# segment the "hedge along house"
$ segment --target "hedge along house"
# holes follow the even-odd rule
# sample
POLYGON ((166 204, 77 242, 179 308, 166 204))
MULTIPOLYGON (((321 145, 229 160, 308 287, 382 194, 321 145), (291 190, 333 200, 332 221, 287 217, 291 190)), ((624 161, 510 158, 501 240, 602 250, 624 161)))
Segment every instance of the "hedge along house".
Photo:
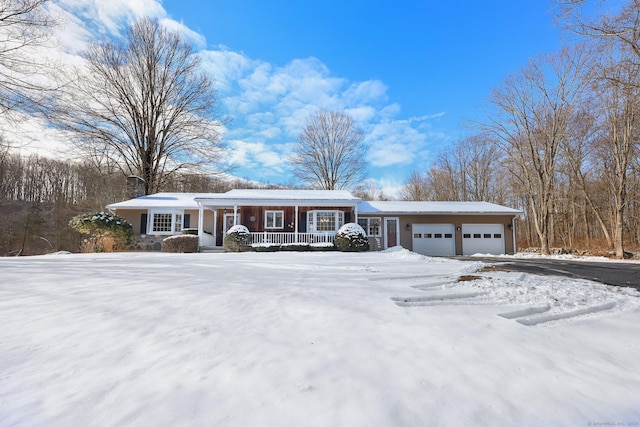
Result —
POLYGON ((470 255, 477 253, 500 254, 512 254, 516 252, 515 233, 515 218, 523 212, 518 210, 485 202, 426 202, 404 201, 370 201, 361 203, 358 207, 358 222, 368 233, 372 246, 382 249, 399 245, 425 255, 438 256, 470 255))

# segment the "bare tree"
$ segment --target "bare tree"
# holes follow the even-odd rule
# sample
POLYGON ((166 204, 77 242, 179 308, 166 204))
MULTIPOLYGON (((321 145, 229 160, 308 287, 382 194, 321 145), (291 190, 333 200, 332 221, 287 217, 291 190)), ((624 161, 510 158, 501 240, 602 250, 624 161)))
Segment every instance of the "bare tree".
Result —
POLYGON ((607 170, 606 181, 611 199, 613 233, 615 250, 618 258, 624 258, 624 218, 627 205, 629 201, 628 186, 629 177, 634 160, 638 153, 638 128, 640 116, 640 107, 638 99, 640 95, 640 82, 638 78, 640 66, 628 61, 618 62, 617 61, 604 68, 604 74, 598 83, 598 94, 602 108, 603 123, 604 127, 601 144, 598 151, 607 170))
POLYGON ((413 169, 409 176, 405 181, 399 192, 399 196, 400 200, 411 201, 425 201, 430 200, 429 183, 426 174, 413 169))
POLYGON ((34 54, 33 48, 43 45, 48 39, 50 28, 56 23, 43 7, 47 0, 0 0, 0 113, 5 116, 17 110, 30 110, 34 107, 39 107, 47 87, 43 80, 33 78, 43 73, 43 64, 38 55, 34 54))
POLYGON ((352 117, 342 112, 321 110, 308 118, 305 128, 298 138, 291 161, 294 164, 294 175, 313 187, 328 190, 342 189, 359 184, 366 176, 367 165, 366 161, 367 147, 363 142, 363 131, 357 127, 352 117))
POLYGON ((490 124, 487 129, 497 138, 496 142, 506 156, 505 165, 527 195, 534 225, 543 253, 548 255, 550 242, 553 237, 552 231, 554 194, 557 169, 556 165, 561 142, 565 138, 574 107, 578 103, 585 80, 581 77, 587 56, 582 48, 572 50, 565 49, 556 55, 533 61, 520 72, 507 79, 502 86, 494 90, 490 101, 496 108, 496 114, 490 118, 490 124))
POLYGON ((635 57, 637 62, 640 62, 640 0, 600 0, 598 7, 593 4, 597 2, 586 0, 553 0, 559 7, 559 16, 566 28, 577 34, 594 38, 612 38, 629 48, 635 57))
POLYGON ((221 123, 216 120, 216 98, 212 79, 200 69, 200 62, 191 45, 177 32, 168 31, 156 20, 145 18, 132 23, 122 41, 105 41, 95 44, 86 55, 87 67, 79 76, 72 92, 62 99, 61 115, 57 118, 63 129, 70 130, 83 156, 95 159, 106 159, 118 165, 125 174, 136 173, 145 180, 147 193, 157 192, 162 186, 164 179, 181 169, 214 164, 221 156, 220 131, 221 123))
POLYGON ((375 200, 380 201, 389 200, 382 190, 378 185, 376 181, 372 179, 369 179, 362 182, 357 186, 351 190, 352 194, 357 197, 361 198, 362 200, 373 201, 375 200))

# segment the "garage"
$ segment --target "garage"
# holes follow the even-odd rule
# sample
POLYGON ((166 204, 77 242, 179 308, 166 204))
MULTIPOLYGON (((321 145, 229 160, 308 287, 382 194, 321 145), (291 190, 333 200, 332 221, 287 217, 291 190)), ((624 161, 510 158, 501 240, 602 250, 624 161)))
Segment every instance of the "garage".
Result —
POLYGON ((424 255, 437 256, 455 256, 455 229, 453 224, 413 224, 412 229, 412 233, 413 251, 424 255))
POLYGON ((505 253, 504 224, 462 224, 462 241, 463 255, 472 255, 478 253, 499 255, 505 253))

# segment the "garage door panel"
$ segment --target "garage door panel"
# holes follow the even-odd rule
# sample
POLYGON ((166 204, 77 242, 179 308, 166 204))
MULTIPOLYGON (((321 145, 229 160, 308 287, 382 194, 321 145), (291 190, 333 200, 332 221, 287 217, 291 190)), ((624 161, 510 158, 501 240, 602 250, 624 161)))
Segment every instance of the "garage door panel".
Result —
POLYGON ((412 233, 413 251, 424 255, 435 256, 451 256, 455 255, 455 233, 453 224, 413 224, 412 229, 412 233))
POLYGON ((462 224, 462 238, 463 255, 471 255, 479 253, 499 255, 505 253, 504 224, 462 224))

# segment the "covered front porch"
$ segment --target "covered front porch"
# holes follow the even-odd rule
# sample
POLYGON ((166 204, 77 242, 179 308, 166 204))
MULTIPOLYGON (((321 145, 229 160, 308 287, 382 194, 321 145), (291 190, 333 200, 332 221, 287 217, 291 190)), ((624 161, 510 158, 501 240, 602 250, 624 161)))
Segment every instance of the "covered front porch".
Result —
POLYGON ((224 235, 232 226, 242 224, 250 230, 252 244, 263 244, 332 243, 338 229, 345 223, 357 221, 357 204, 361 200, 344 191, 300 190, 232 190, 223 194, 213 194, 209 196, 196 198, 199 208, 198 234, 200 238, 200 246, 222 246, 224 235), (204 224, 205 218, 212 218, 213 224, 204 224), (212 234, 205 232, 206 229, 214 229, 212 234))

